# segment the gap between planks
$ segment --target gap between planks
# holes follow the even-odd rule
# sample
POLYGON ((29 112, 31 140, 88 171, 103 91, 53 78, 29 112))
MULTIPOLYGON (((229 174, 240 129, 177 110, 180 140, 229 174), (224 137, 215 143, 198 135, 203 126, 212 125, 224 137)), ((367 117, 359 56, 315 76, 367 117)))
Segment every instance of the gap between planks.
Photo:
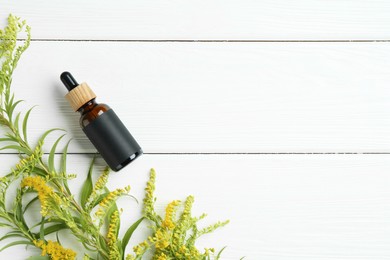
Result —
MULTIPOLYGON (((274 152, 276 153, 268 152, 251 152, 247 153, 243 152, 207 152, 203 153, 199 152, 162 152, 160 153, 157 152, 153 153, 142 153, 145 155, 390 155, 390 152, 274 152)), ((88 155, 94 155, 98 153, 86 152, 68 152, 67 155, 77 155, 81 154, 88 155)), ((17 155, 20 153, 0 153, 0 155, 17 155)), ((54 153, 57 155, 61 155, 63 153, 54 153)), ((47 151, 44 155, 48 155, 47 151)))
MULTIPOLYGON (((148 40, 132 39, 134 40, 126 39, 106 39, 108 40, 102 39, 31 39, 31 41, 38 42, 143 42, 147 43, 149 42, 153 43, 164 42, 194 43, 366 43, 373 42, 371 43, 382 42, 390 42, 390 39, 365 40, 356 40, 358 39, 352 40, 200 40, 173 40, 175 39, 161 40, 158 39, 154 40, 148 40)), ((17 41, 24 41, 26 38, 21 38, 17 41)))

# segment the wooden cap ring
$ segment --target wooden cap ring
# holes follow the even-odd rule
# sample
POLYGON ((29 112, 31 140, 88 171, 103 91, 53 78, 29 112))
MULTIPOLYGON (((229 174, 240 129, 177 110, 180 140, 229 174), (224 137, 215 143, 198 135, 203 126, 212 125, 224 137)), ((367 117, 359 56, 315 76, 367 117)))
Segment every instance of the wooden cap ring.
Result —
POLYGON ((75 112, 79 110, 80 106, 81 107, 88 102, 96 97, 95 93, 91 90, 87 83, 83 82, 66 94, 65 98, 66 98, 75 112))

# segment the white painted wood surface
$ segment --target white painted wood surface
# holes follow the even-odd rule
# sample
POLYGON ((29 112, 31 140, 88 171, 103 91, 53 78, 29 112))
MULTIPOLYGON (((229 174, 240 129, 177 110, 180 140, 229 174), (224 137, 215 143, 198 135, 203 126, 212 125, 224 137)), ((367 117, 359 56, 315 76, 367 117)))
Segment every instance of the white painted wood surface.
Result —
MULTIPOLYGON (((220 248, 227 246, 223 259, 237 259, 246 255, 248 259, 269 259, 273 260, 286 259, 390 259, 390 189, 389 165, 390 155, 145 155, 131 166, 118 173, 113 173, 110 178, 110 187, 115 188, 130 184, 132 188, 131 194, 143 199, 143 189, 151 165, 157 170, 156 194, 158 198, 157 207, 160 213, 171 199, 184 199, 186 195, 193 194, 196 200, 194 206, 195 214, 210 213, 204 224, 229 217, 232 223, 219 231, 200 240, 200 248, 211 245, 220 248)), ((80 179, 84 179, 91 156, 75 155, 69 157, 69 171, 79 174, 80 179)), ((126 224, 130 224, 139 217, 138 207, 134 201, 125 199, 120 201, 125 211, 122 216, 126 224)), ((29 252, 24 252, 24 246, 5 251, 1 256, 12 254, 28 256, 29 252)), ((76 180, 70 182, 76 191, 81 186, 81 182, 76 180)), ((2 155, 3 160, 11 161, 11 155, 2 155)), ((134 241, 142 240, 138 232, 134 241)), ((2 170, 8 169, 2 164, 2 170)))
POLYGON ((248 153, 291 152, 390 152, 390 86, 390 43, 184 43, 124 43, 102 42, 33 42, 15 74, 14 85, 19 97, 28 101, 28 105, 40 104, 32 118, 39 121, 43 114, 50 119, 31 126, 31 138, 36 139, 43 129, 60 126, 76 137, 71 152, 94 152, 93 148, 78 125, 78 114, 73 112, 64 97, 67 91, 58 78, 60 73, 65 70, 71 71, 79 81, 87 81, 97 94, 99 101, 105 102, 116 110, 147 153, 230 152, 248 153))
MULTIPOLYGON (((39 104, 31 117, 29 138, 34 139, 48 127, 62 127, 75 139, 70 149, 75 155, 70 156, 70 170, 78 173, 83 180, 92 148, 77 125, 78 115, 72 112, 64 100, 65 89, 59 81, 59 75, 64 69, 73 72, 79 81, 87 81, 103 101, 112 106, 128 126, 147 154, 122 171, 112 175, 109 185, 115 187, 131 184, 133 195, 141 199, 149 168, 154 167, 158 171, 157 190, 159 211, 168 201, 192 194, 196 197, 195 212, 209 212, 209 221, 230 218, 232 224, 200 241, 200 246, 227 247, 222 259, 266 259, 274 260, 329 259, 390 260, 390 122, 389 109, 390 87, 390 1, 332 1, 318 0, 228 1, 91 1, 0 1, 0 24, 4 25, 6 16, 11 12, 26 19, 32 27, 34 41, 20 62, 13 83, 17 97, 25 100, 24 108, 39 104), (195 42, 217 40, 238 42, 195 42), (161 42, 165 40, 189 42, 161 42)), ((0 253, 0 259, 24 259, 31 254, 22 247, 16 247, 0 253)), ((122 201, 128 224, 139 216, 139 209, 133 201, 122 201)), ((4 174, 14 162, 15 156, 6 154, 0 154, 0 170, 4 174)), ((71 186, 77 191, 81 182, 74 181, 71 186)), ((138 234, 133 244, 142 237, 138 234)))
POLYGON ((295 1, 281 0, 198 0, 145 0, 139 1, 117 0, 108 2, 103 0, 66 1, 56 0, 49 1, 45 0, 33 1, 25 0, 11 1, 1 0, 1 15, 12 12, 28 19, 34 30, 34 38, 38 39, 127 40, 238 40, 364 40, 390 39, 390 2, 386 0, 360 0, 356 1, 346 0, 299 0, 295 1))

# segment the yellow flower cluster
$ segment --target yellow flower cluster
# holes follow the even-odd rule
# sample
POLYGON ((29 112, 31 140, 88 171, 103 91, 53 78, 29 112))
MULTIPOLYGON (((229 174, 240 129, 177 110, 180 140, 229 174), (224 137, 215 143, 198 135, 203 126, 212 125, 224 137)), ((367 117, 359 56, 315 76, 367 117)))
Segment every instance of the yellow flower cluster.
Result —
POLYGON ((184 204, 184 209, 177 224, 175 232, 173 235, 173 242, 175 245, 179 245, 183 244, 186 237, 186 231, 191 225, 191 212, 192 206, 194 202, 194 197, 192 196, 188 196, 185 201, 184 204))
POLYGON ((140 243, 140 244, 133 247, 133 250, 136 255, 139 256, 143 255, 143 254, 149 247, 149 245, 147 241, 146 240, 140 243))
POLYGON ((39 142, 39 143, 34 150, 33 154, 24 158, 19 161, 19 163, 15 166, 16 170, 14 170, 15 175, 18 175, 18 173, 24 172, 24 171, 33 169, 34 168, 36 164, 42 156, 43 152, 42 151, 42 147, 43 143, 41 142, 39 142))
POLYGON ((155 184, 156 174, 154 169, 151 169, 150 173, 150 177, 145 189, 145 197, 143 201, 144 203, 143 213, 148 219, 156 221, 157 219, 156 214, 154 210, 154 198, 155 184))
POLYGON ((164 253, 160 253, 162 254, 158 255, 156 259, 159 260, 168 260, 169 259, 164 253))
POLYGON ((52 260, 74 260, 76 256, 76 253, 70 249, 66 249, 64 248, 57 242, 50 241, 50 240, 45 243, 45 241, 41 240, 37 241, 34 241, 34 244, 38 247, 42 249, 42 253, 41 254, 42 256, 49 255, 52 260))
POLYGON ((118 249, 116 245, 117 241, 117 229, 119 222, 119 214, 118 210, 115 210, 112 215, 107 234, 107 243, 109 250, 109 258, 115 260, 120 258, 120 254, 118 249))
POLYGON ((144 208, 144 217, 153 223, 152 229, 156 232, 151 236, 147 240, 132 248, 135 255, 129 254, 126 256, 126 260, 130 260, 141 259, 145 252, 150 248, 154 248, 152 260, 194 260, 219 259, 219 254, 215 255, 215 250, 207 247, 203 253, 196 248, 195 243, 200 235, 211 232, 216 229, 227 224, 228 222, 219 222, 198 231, 197 222, 207 216, 206 214, 196 217, 191 216, 191 211, 194 201, 194 196, 188 196, 184 203, 184 208, 180 215, 176 217, 177 211, 177 207, 182 203, 178 200, 173 201, 166 207, 164 220, 155 212, 154 208, 155 196, 154 198, 155 182, 155 171, 152 169, 150 173, 150 178, 145 189, 144 208))
POLYGON ((102 192, 108 181, 109 173, 109 167, 105 168, 103 172, 97 180, 89 198, 88 198, 86 203, 86 207, 89 211, 92 210, 94 204, 93 203, 99 196, 102 192))
POLYGON ((182 245, 175 253, 175 257, 178 259, 194 260, 197 259, 205 259, 204 257, 210 256, 209 255, 209 251, 214 252, 214 249, 206 249, 206 252, 203 254, 200 253, 194 246, 188 247, 186 245, 182 245))
POLYGON ((130 186, 128 186, 123 189, 117 189, 109 193, 99 204, 100 208, 96 211, 95 215, 101 220, 105 215, 106 211, 112 204, 116 199, 122 195, 127 194, 130 190, 130 186))
POLYGON ((54 196, 54 192, 52 188, 48 186, 43 178, 39 176, 28 176, 22 180, 21 185, 22 188, 29 187, 33 189, 38 192, 38 197, 41 203, 41 212, 42 216, 44 216, 48 215, 49 209, 49 201, 52 197, 53 198, 59 202, 60 202, 58 197, 54 196))
POLYGON ((109 171, 109 167, 105 168, 103 172, 98 179, 95 184, 94 191, 98 191, 104 188, 108 181, 109 171))
POLYGON ((153 237, 149 237, 149 241, 155 244, 156 250, 162 250, 166 248, 170 245, 171 235, 171 233, 164 229, 158 229, 154 235, 153 237))
POLYGON ((162 227, 165 227, 171 230, 173 230, 175 227, 175 216, 176 208, 180 203, 180 201, 179 200, 175 200, 168 204, 168 205, 166 208, 166 212, 164 221, 162 223, 162 227))
POLYGON ((116 210, 115 210, 112 215, 112 217, 109 226, 107 234, 108 245, 110 246, 116 243, 116 238, 117 234, 116 229, 118 224, 119 216, 119 212, 116 210))

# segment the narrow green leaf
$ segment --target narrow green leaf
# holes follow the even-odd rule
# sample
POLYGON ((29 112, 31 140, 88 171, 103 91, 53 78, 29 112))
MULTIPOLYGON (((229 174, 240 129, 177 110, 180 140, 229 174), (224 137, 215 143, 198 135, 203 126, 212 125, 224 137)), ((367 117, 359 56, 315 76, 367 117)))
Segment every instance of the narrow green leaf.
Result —
POLYGON ((125 250, 130 239, 133 233, 139 225, 144 219, 144 217, 142 217, 130 226, 126 232, 122 240, 122 251, 125 252, 125 250))
POLYGON ((62 247, 62 244, 59 238, 59 234, 57 231, 56 236, 57 241, 62 247))
POLYGON ((53 128, 49 130, 48 130, 42 134, 43 135, 39 138, 38 143, 43 143, 45 138, 47 137, 47 135, 54 131, 65 131, 64 129, 58 128, 53 128))
POLYGON ((92 192, 93 187, 92 180, 92 175, 93 167, 95 160, 95 156, 91 161, 87 177, 83 185, 81 193, 81 205, 85 210, 85 205, 88 199, 92 192))
POLYGON ((35 197, 30 201, 27 203, 23 211, 23 215, 29 207, 36 201, 38 200, 38 196, 35 197))
POLYGON ((39 233, 40 240, 44 240, 44 235, 45 237, 44 230, 45 219, 43 216, 41 220, 40 231, 40 235, 39 233))
POLYGON ((10 139, 14 142, 19 143, 19 139, 14 136, 14 135, 10 133, 6 133, 5 136, 10 139))
POLYGON ((35 106, 34 106, 27 111, 23 120, 22 128, 24 140, 27 144, 28 143, 27 136, 27 125, 29 116, 32 110, 35 106))
POLYGON ((26 240, 18 240, 20 241, 15 241, 8 244, 1 248, 0 251, 1 252, 6 249, 13 246, 18 245, 23 245, 21 244, 28 245, 35 245, 31 242, 26 240))
POLYGON ((67 143, 63 150, 61 157, 60 168, 60 172, 64 175, 63 184, 66 190, 70 195, 71 193, 70 189, 69 187, 67 178, 66 167, 67 153, 68 147, 72 139, 70 139, 67 143))
POLYGON ((220 257, 223 251, 225 250, 226 246, 222 248, 218 253, 216 257, 217 260, 221 258, 220 257))
POLYGON ((15 237, 20 237, 24 238, 24 235, 22 233, 18 232, 11 232, 9 233, 8 233, 0 238, 0 241, 10 238, 15 237))
MULTIPOLYGON (((44 221, 45 225, 47 223, 53 224, 54 223, 64 223, 64 221, 60 219, 51 217, 50 219, 45 219, 44 221)), ((30 227, 29 230, 31 233, 31 230, 39 226, 41 226, 42 222, 39 222, 35 224, 30 227)), ((34 233, 34 236, 39 236, 39 234, 38 233, 34 233)))
POLYGON ((66 173, 66 165, 67 155, 68 147, 72 139, 70 139, 65 146, 62 153, 60 168, 60 172, 62 173, 66 173))
POLYGON ((19 103, 23 102, 23 100, 19 100, 14 103, 13 102, 13 97, 10 103, 10 105, 7 109, 6 107, 7 113, 7 114, 9 118, 10 123, 12 123, 12 118, 13 112, 16 107, 19 103))
POLYGON ((241 258, 239 259, 242 260, 246 258, 246 256, 245 256, 241 258))
POLYGON ((12 227, 10 224, 4 223, 0 223, 0 227, 12 227))
POLYGON ((98 242, 101 248, 103 248, 103 250, 107 251, 108 249, 107 244, 105 238, 101 235, 99 235, 99 237, 98 242))
POLYGON ((22 222, 24 220, 23 216, 22 207, 22 193, 20 189, 17 189, 17 195, 15 199, 13 209, 15 221, 16 219, 18 222, 22 222))
POLYGON ((73 218, 74 222, 80 225, 81 225, 81 221, 80 218, 74 216, 73 218))
POLYGON ((15 142, 15 139, 11 138, 0 138, 0 142, 7 141, 11 142, 15 142))
POLYGON ((42 177, 46 177, 47 176, 46 171, 40 168, 36 167, 34 167, 32 171, 34 173, 42 177))
POLYGON ((48 163, 48 168, 50 172, 55 172, 54 161, 55 152, 58 144, 60 141, 65 135, 65 134, 61 136, 55 141, 55 142, 51 149, 50 154, 49 152, 48 163))
POLYGON ((47 235, 67 228, 67 225, 64 223, 59 223, 61 224, 56 224, 48 227, 43 230, 44 235, 47 235))
POLYGON ((124 253, 122 249, 122 244, 120 240, 117 240, 116 245, 116 246, 119 250, 120 255, 119 256, 119 260, 124 259, 124 253))
POLYGON ((105 192, 107 193, 100 194, 98 198, 92 203, 91 209, 92 209, 98 205, 109 193, 110 192, 105 192))
POLYGON ((31 155, 31 151, 26 148, 16 145, 10 145, 0 148, 0 150, 4 150, 8 149, 15 150, 19 151, 20 153, 24 153, 28 155, 31 155))
POLYGON ((14 128, 18 131, 19 131, 19 121, 21 113, 22 112, 18 112, 18 113, 15 118, 15 120, 13 124, 14 124, 14 128))

